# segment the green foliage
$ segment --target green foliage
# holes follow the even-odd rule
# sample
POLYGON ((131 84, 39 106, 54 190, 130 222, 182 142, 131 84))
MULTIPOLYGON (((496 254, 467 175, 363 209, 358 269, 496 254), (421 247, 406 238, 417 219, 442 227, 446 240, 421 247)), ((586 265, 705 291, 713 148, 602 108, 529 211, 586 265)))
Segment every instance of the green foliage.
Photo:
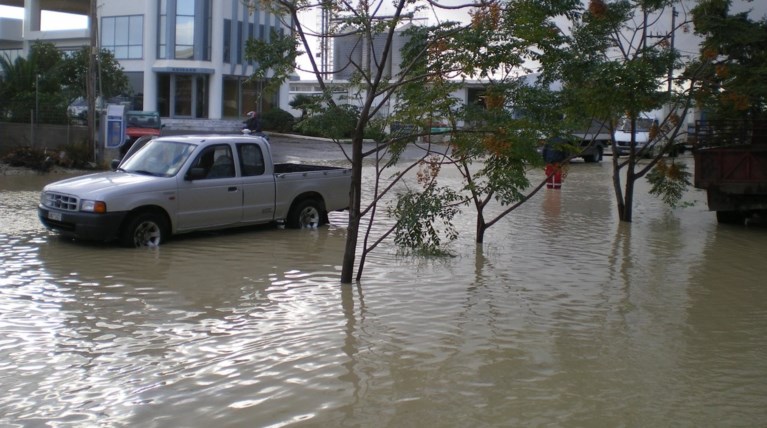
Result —
POLYGON ((297 94, 293 100, 289 102, 289 106, 302 112, 301 117, 302 119, 306 117, 309 112, 320 110, 321 108, 322 97, 318 95, 297 94))
MULTIPOLYGON (((519 78, 516 73, 530 60, 543 61, 541 53, 555 50, 565 39, 555 26, 553 17, 560 15, 574 17, 580 3, 576 1, 554 1, 515 0, 502 4, 489 2, 473 12, 471 25, 465 28, 449 24, 432 27, 417 27, 408 31, 412 38, 401 52, 405 61, 415 66, 406 73, 428 76, 421 80, 407 80, 397 92, 400 102, 395 114, 396 121, 420 125, 424 130, 432 120, 446 123, 453 129, 450 133, 451 150, 450 157, 465 179, 461 194, 472 200, 481 217, 489 201, 495 200, 505 207, 527 199, 530 183, 527 174, 531 167, 542 163, 541 155, 536 150, 540 141, 551 136, 567 134, 568 124, 563 120, 565 103, 559 94, 549 88, 550 79, 535 82, 519 78), (449 79, 458 69, 465 75, 484 79, 477 102, 468 104, 452 95, 464 82, 449 79)), ((487 224, 493 224, 494 220, 477 225, 479 232, 487 224)))
POLYGON ((282 84, 286 80, 291 76, 294 70, 297 57, 303 53, 298 50, 298 43, 292 34, 282 35, 272 29, 268 41, 264 40, 250 39, 246 42, 245 51, 245 58, 259 63, 252 77, 255 80, 262 79, 268 82, 264 90, 270 91, 277 90, 282 84))
POLYGON ((451 242, 458 238, 458 232, 452 222, 453 218, 459 211, 455 203, 461 197, 453 190, 446 187, 438 187, 436 181, 432 181, 420 192, 409 190, 398 195, 396 205, 389 207, 389 213, 397 219, 394 240, 401 248, 419 255, 425 255, 444 256, 449 254, 445 247, 445 241, 451 242))
POLYGON ((364 132, 364 138, 367 139, 382 143, 389 141, 390 136, 385 130, 388 121, 382 118, 373 118, 369 123, 364 132))
POLYGON ((21 147, 10 151, 3 156, 2 160, 15 167, 24 167, 40 171, 49 171, 52 167, 56 165, 68 168, 88 169, 93 167, 90 161, 92 156, 87 144, 70 144, 62 147, 54 151, 47 149, 42 149, 26 147, 21 147))
POLYGON ((35 119, 38 123, 66 123, 66 112, 67 100, 61 91, 61 75, 60 70, 63 59, 63 55, 51 43, 35 42, 32 46, 28 58, 20 57, 11 62, 7 56, 0 57, 0 65, 2 72, 0 83, 0 97, 4 100, 0 105, 0 113, 3 118, 12 122, 28 122, 35 119))
POLYGON ((3 157, 3 161, 14 167, 24 167, 40 171, 48 171, 55 163, 49 155, 44 150, 27 147, 22 147, 6 153, 3 157))
POLYGON ((359 113, 358 109, 350 105, 343 105, 339 106, 332 106, 326 110, 314 115, 308 117, 300 121, 294 127, 305 135, 336 139, 341 139, 350 138, 353 134, 359 119, 359 113))
POLYGON ((690 182, 691 173, 687 171, 687 166, 682 163, 678 163, 673 161, 669 165, 663 158, 656 163, 655 167, 647 176, 647 180, 651 185, 650 194, 661 198, 663 202, 672 207, 676 207, 680 205, 681 199, 690 182))
MULTIPOLYGON (((613 132, 619 119, 626 116, 633 121, 643 112, 658 111, 663 107, 673 112, 674 117, 685 116, 690 104, 687 86, 680 80, 668 82, 670 70, 683 68, 679 54, 670 44, 673 29, 664 34, 657 34, 662 27, 658 19, 667 17, 670 8, 678 0, 590 0, 587 7, 573 24, 567 36, 562 36, 560 45, 549 45, 546 54, 551 56, 543 59, 545 81, 562 81, 561 97, 568 127, 592 119, 607 125, 609 132, 613 132)), ((655 132, 649 144, 657 146, 656 155, 647 165, 639 165, 637 157, 631 156, 626 160, 619 161, 615 157, 613 164, 617 170, 626 169, 623 173, 616 171, 614 183, 617 206, 621 220, 632 221, 633 182, 649 173, 664 151, 669 139, 662 133, 655 132), (621 189, 624 176, 626 181, 625 189, 621 189)), ((671 115, 666 120, 660 118, 662 131, 672 134, 678 131, 679 120, 673 120, 671 115)), ((671 188, 663 184, 658 190, 667 193, 671 188)))
MULTIPOLYGON (((122 67, 109 49, 102 49, 99 54, 98 86, 102 96, 106 99, 129 93, 130 85, 122 67)), ((84 47, 68 55, 61 66, 63 84, 71 100, 80 97, 85 97, 87 92, 87 82, 89 58, 89 47, 84 47)))
POLYGON ((764 119, 767 114, 767 20, 751 21, 745 13, 730 15, 731 0, 701 0, 693 10, 693 21, 696 33, 705 38, 700 46, 702 62, 694 65, 704 68, 703 76, 700 80, 697 102, 708 110, 710 117, 721 119, 764 119))
MULTIPOLYGON (((11 62, 7 56, 0 57, 0 67, 2 71, 0 78, 0 97, 3 101, 0 105, 0 115, 7 120, 15 122, 28 122, 32 119, 30 112, 38 112, 38 123, 63 124, 67 122, 66 110, 69 103, 79 96, 85 96, 85 81, 87 74, 87 48, 83 48, 71 55, 65 55, 51 43, 37 41, 32 46, 28 58, 20 57, 11 62)), ((128 90, 128 81, 120 66, 108 50, 101 50, 101 85, 105 96, 109 97, 123 93, 128 90)))
POLYGON ((277 108, 263 113, 261 115, 262 126, 264 130, 267 130, 285 133, 293 130, 295 119, 291 114, 281 109, 277 108))
POLYGON ((62 166, 73 168, 86 169, 91 167, 91 161, 93 158, 92 151, 86 141, 81 143, 74 143, 66 145, 61 148, 63 155, 58 158, 57 163, 62 166))

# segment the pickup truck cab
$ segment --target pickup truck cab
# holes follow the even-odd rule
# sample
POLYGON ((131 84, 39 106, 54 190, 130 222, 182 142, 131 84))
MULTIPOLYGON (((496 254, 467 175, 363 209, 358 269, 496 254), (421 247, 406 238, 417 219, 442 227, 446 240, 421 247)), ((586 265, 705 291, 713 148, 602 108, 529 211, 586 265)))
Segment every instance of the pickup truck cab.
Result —
POLYGON ((119 240, 128 247, 157 246, 174 234, 284 221, 288 227, 316 227, 327 222, 327 211, 345 210, 348 206, 351 171, 344 168, 296 164, 273 164, 269 143, 262 137, 242 135, 220 136, 170 136, 153 139, 123 159, 114 171, 92 174, 51 183, 43 189, 37 215, 46 228, 77 239, 106 241, 119 240))

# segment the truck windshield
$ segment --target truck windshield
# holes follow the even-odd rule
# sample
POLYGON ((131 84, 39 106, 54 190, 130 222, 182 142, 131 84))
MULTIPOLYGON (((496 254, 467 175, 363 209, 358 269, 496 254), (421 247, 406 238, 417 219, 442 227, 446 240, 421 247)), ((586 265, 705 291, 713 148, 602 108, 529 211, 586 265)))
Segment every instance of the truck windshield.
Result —
POLYGON ((127 111, 126 116, 128 127, 150 128, 157 129, 161 129, 161 120, 158 112, 146 111, 127 111))
MULTIPOLYGON (((639 117, 636 121, 636 132, 649 132, 652 127, 657 123, 653 118, 639 117)), ((619 121, 617 129, 624 132, 631 132, 631 119, 624 117, 619 121)))
POLYGON ((162 177, 170 177, 175 175, 195 148, 195 146, 190 144, 171 141, 162 141, 154 140, 149 142, 129 158, 121 165, 120 170, 127 172, 157 176, 162 177))

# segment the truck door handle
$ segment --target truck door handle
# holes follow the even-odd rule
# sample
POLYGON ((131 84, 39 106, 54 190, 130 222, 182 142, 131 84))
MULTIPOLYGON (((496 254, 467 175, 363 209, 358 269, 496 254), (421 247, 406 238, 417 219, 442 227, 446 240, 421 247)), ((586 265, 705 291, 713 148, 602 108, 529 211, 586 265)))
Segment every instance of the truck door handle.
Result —
POLYGON ((235 186, 232 186, 228 188, 228 191, 231 192, 237 191, 239 189, 235 186))

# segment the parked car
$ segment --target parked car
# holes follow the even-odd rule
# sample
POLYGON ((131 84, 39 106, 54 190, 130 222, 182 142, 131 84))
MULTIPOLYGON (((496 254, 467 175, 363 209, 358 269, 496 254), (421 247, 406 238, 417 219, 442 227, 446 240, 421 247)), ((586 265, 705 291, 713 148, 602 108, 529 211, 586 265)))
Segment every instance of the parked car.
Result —
POLYGON ((299 164, 273 164, 270 144, 261 137, 241 135, 209 136, 161 136, 148 141, 117 164, 115 170, 62 180, 44 187, 38 209, 39 219, 46 228, 77 239, 107 241, 118 240, 129 247, 156 246, 166 241, 171 235, 199 230, 209 230, 264 223, 281 222, 295 228, 319 226, 327 222, 327 211, 347 209, 352 172, 345 168, 299 164))
POLYGON ((87 113, 88 109, 88 104, 86 99, 82 97, 78 97, 68 106, 67 111, 69 118, 83 121, 86 120, 87 113))

